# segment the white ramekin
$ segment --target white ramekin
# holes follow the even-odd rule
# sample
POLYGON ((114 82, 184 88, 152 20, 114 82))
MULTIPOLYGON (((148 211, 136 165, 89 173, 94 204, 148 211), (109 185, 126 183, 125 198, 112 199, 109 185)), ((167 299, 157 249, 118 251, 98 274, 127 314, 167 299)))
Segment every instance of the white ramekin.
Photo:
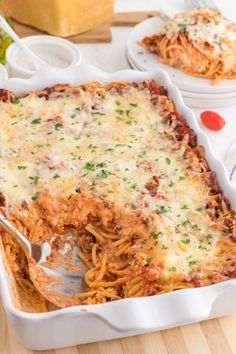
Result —
POLYGON ((4 65, 0 64, 0 83, 5 82, 3 81, 7 80, 8 76, 8 73, 4 65))
MULTIPOLYGON (((81 53, 78 47, 74 44, 68 40, 52 36, 46 35, 40 35, 36 36, 32 36, 26 37, 22 39, 29 47, 32 51, 36 52, 40 50, 40 52, 44 52, 45 55, 49 55, 62 58, 62 59, 66 60, 68 64, 62 68, 66 69, 77 66, 81 63, 81 53)), ((21 49, 13 42, 8 48, 6 54, 7 64, 10 77, 14 77, 27 78, 31 77, 35 72, 36 70, 30 69, 23 65, 18 61, 22 60, 22 56, 25 55, 21 49)), ((52 66, 57 67, 57 65, 51 65, 52 66)))

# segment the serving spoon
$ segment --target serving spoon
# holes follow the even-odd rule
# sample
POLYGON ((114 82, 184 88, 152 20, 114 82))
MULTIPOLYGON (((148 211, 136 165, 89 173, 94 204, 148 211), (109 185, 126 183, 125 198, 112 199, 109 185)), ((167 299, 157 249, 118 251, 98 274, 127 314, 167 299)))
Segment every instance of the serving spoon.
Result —
POLYGON ((27 53, 31 60, 36 70, 38 70, 42 67, 48 66, 48 63, 47 63, 35 54, 20 38, 7 22, 1 14, 0 16, 0 28, 2 28, 15 43, 20 48, 26 53, 27 53))
POLYGON ((70 236, 70 241, 71 245, 68 252, 64 252, 56 251, 60 257, 60 261, 49 260, 53 250, 50 243, 46 241, 39 245, 31 242, 18 230, 0 213, 0 225, 16 240, 23 250, 27 258, 30 272, 30 277, 35 286, 46 299, 58 307, 65 307, 78 304, 79 303, 78 298, 76 301, 76 294, 84 292, 86 286, 84 280, 84 275, 87 269, 86 265, 82 262, 78 256, 79 248, 70 236))

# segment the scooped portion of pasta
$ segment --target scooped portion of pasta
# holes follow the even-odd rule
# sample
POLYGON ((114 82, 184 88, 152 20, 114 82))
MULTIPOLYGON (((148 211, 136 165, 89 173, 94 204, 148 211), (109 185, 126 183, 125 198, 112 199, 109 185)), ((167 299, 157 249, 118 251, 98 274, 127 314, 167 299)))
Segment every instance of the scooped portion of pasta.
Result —
MULTIPOLYGON (((51 244, 53 250, 46 261, 69 266, 74 245, 79 248, 78 256, 88 268, 84 278, 86 285, 83 293, 79 292, 62 304, 57 297, 51 301, 59 307, 86 304, 97 304, 130 297, 158 295, 176 290, 210 285, 236 277, 236 214, 223 194, 204 156, 204 148, 197 144, 197 136, 175 109, 174 103, 168 96, 168 91, 154 80, 146 80, 142 82, 114 82, 107 84, 92 82, 80 86, 58 85, 30 93, 23 97, 17 97, 7 90, 0 90, 1 135, 0 174, 0 211, 32 242, 40 244, 45 240, 51 244)), ((43 310, 48 309, 43 297, 48 298, 50 292, 39 294, 31 280, 37 276, 38 282, 49 284, 48 279, 29 273, 28 262, 23 251, 7 232, 0 229, 0 240, 17 286, 23 295, 23 303, 36 304, 43 310)))
POLYGON ((171 20, 164 22, 162 29, 157 33, 143 38, 139 43, 151 52, 156 54, 161 62, 177 68, 191 75, 211 79, 213 85, 217 84, 223 79, 232 79, 236 78, 236 24, 224 17, 217 9, 203 8, 198 8, 187 12, 178 14, 171 20))

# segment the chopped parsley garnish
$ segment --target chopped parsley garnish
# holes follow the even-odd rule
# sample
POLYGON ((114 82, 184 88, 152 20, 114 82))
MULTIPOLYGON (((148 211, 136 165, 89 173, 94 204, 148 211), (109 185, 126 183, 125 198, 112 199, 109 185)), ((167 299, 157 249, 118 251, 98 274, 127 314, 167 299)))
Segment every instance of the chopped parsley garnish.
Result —
POLYGON ((126 146, 126 144, 116 144, 115 147, 122 147, 126 146))
POLYGON ((73 110, 77 111, 81 111, 80 107, 77 107, 73 110))
POLYGON ((188 220, 186 220, 182 222, 182 226, 185 226, 189 224, 191 222, 188 220))
POLYGON ((191 224, 192 228, 200 231, 200 229, 197 224, 192 224, 192 226, 191 224))
POLYGON ((57 131, 61 129, 63 125, 59 123, 58 122, 55 126, 55 130, 57 130, 57 131))
POLYGON ((28 166, 20 165, 18 166, 17 166, 19 170, 25 170, 27 167, 28 166))
POLYGON ((201 208, 197 208, 196 211, 200 212, 204 209, 201 208))
POLYGON ((88 170, 89 171, 94 171, 96 167, 94 163, 92 162, 87 162, 84 167, 84 169, 88 170))
POLYGON ((39 124, 41 123, 41 118, 37 118, 33 120, 32 119, 31 124, 36 124, 34 125, 39 124))
POLYGON ((169 206, 167 207, 163 205, 161 205, 160 207, 159 205, 159 210, 157 210, 155 211, 159 214, 163 214, 167 213, 171 211, 171 207, 169 206))
POLYGON ((175 272, 176 272, 176 267, 174 266, 170 268, 170 271, 175 272))
POLYGON ((185 239, 187 240, 182 240, 180 241, 184 244, 189 244, 190 243, 190 239, 185 239))
POLYGON ((73 114, 70 116, 73 120, 76 116, 76 114, 73 114))
POLYGON ((179 32, 185 32, 187 29, 187 25, 184 23, 178 23, 178 24, 179 29, 180 27, 179 32))
POLYGON ((116 105, 119 106, 121 105, 121 102, 117 101, 116 100, 116 105))
POLYGON ((140 152, 138 156, 139 158, 143 158, 146 154, 146 153, 145 149, 144 151, 140 152))
POLYGON ((195 260, 191 260, 188 262, 189 266, 193 266, 196 265, 197 261, 195 260))
POLYGON ((138 105, 137 103, 130 103, 130 106, 135 107, 139 106, 138 105))
POLYGON ((37 185, 40 178, 40 176, 29 176, 29 180, 30 179, 35 183, 33 184, 37 185))
POLYGON ((151 263, 151 262, 153 259, 153 257, 150 257, 146 258, 145 262, 146 260, 146 263, 151 263))
MULTIPOLYGON (((97 148, 97 146, 92 144, 89 144, 88 147, 89 150, 90 148, 91 152, 95 152, 97 148)), ((78 148, 80 148, 79 146, 78 148)))
POLYGON ((181 181, 185 180, 185 177, 183 176, 179 176, 179 180, 181 181))
POLYGON ((171 160, 167 157, 166 156, 165 160, 168 166, 169 165, 171 164, 171 160))
POLYGON ((200 243, 198 247, 198 249, 203 250, 207 250, 207 248, 206 247, 201 244, 203 243, 200 243))
POLYGON ((57 179, 61 177, 59 174, 55 174, 53 177, 53 179, 57 179))
POLYGON ((102 178, 106 178, 111 174, 107 171, 102 169, 100 176, 102 178))
POLYGON ((53 132, 48 132, 47 135, 49 135, 53 134, 53 132))
POLYGON ((31 199, 34 201, 36 201, 40 195, 41 194, 37 192, 34 196, 33 195, 31 199))
POLYGON ((172 187, 176 184, 172 181, 169 181, 171 182, 167 185, 170 187, 172 187))
POLYGON ((20 100, 18 98, 14 97, 11 102, 13 103, 11 104, 19 104, 20 102, 20 100))
POLYGON ((98 163, 97 166, 98 167, 105 167, 106 166, 106 162, 100 162, 102 163, 98 163))
POLYGON ((207 240, 211 240, 213 237, 214 236, 210 233, 205 236, 205 237, 207 240))
POLYGON ((98 115, 103 116, 107 114, 100 112, 99 112, 91 112, 92 115, 98 115))
POLYGON ((116 109, 115 112, 122 115, 124 114, 124 110, 118 109, 116 109))
POLYGON ((132 189, 136 189, 137 185, 137 183, 133 183, 131 186, 132 189))
POLYGON ((186 205, 184 205, 180 208, 183 210, 188 210, 190 208, 186 205))
POLYGON ((153 239, 157 239, 158 237, 162 236, 162 232, 157 232, 153 231, 152 233, 151 231, 151 236, 153 239))

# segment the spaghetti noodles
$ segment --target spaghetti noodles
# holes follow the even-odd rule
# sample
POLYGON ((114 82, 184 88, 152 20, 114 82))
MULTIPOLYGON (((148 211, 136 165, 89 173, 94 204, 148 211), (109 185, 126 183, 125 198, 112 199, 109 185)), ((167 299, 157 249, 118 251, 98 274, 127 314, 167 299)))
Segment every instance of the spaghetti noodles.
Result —
POLYGON ((236 25, 222 16, 222 14, 215 9, 195 9, 185 13, 176 15, 173 20, 165 22, 159 33, 144 38, 139 42, 151 52, 157 54, 160 61, 169 65, 177 68, 191 75, 211 79, 213 84, 217 84, 222 79, 236 79, 236 25))
MULTIPOLYGON (((31 240, 38 243, 48 240, 52 246, 52 253, 47 261, 60 261, 60 256, 67 260, 70 254, 72 240, 80 249, 79 256, 88 268, 85 277, 87 288, 84 293, 76 294, 66 305, 102 303, 128 297, 154 295, 185 288, 208 285, 235 277, 236 273, 236 222, 235 213, 223 196, 215 178, 204 157, 204 149, 196 144, 196 136, 174 109, 172 101, 168 98, 166 90, 152 79, 139 83, 117 82, 106 85, 92 83, 76 87, 60 84, 18 99, 6 91, 1 91, 0 111, 5 118, 0 121, 1 135, 0 175, 1 211, 31 240)), ((30 278, 27 260, 23 252, 10 236, 2 231, 5 253, 18 285, 28 302, 38 304, 41 312, 48 305, 42 295, 38 293, 30 278)), ((30 274, 43 281, 47 281, 42 274, 30 274)), ((60 307, 60 298, 54 302, 60 307)))

